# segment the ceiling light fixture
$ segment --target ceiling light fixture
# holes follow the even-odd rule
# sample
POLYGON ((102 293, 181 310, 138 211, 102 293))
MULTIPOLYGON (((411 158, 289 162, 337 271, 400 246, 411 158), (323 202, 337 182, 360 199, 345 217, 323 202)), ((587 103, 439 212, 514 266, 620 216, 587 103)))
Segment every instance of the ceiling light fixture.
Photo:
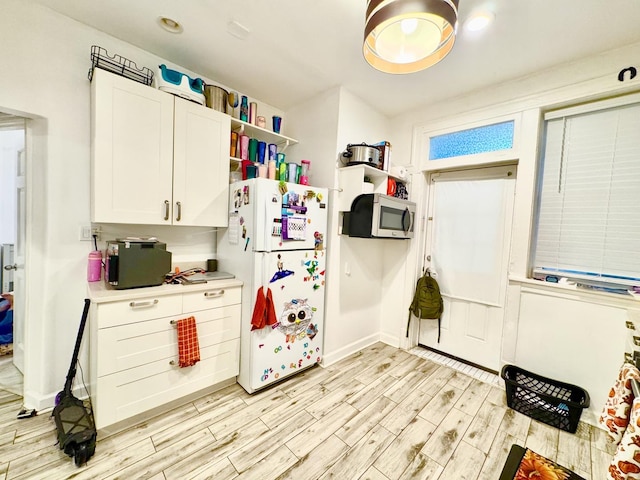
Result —
POLYGON ((171 33, 182 33, 183 29, 182 25, 178 22, 168 17, 161 16, 157 18, 158 24, 165 30, 171 33))
POLYGON ((449 53, 454 44, 457 25, 458 7, 458 0, 368 0, 367 6, 363 52, 366 61, 376 69, 386 73, 399 74, 413 73, 427 68, 439 62, 449 53))

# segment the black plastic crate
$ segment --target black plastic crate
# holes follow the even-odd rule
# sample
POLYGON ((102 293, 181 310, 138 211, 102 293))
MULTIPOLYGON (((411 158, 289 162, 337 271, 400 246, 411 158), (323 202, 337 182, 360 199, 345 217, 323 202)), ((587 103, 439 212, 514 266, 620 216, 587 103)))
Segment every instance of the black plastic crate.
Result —
POLYGON ((509 407, 532 418, 565 431, 575 433, 583 409, 588 407, 590 403, 589 394, 583 389, 574 385, 546 378, 512 365, 505 365, 501 371, 501 377, 505 380, 507 403, 509 407))

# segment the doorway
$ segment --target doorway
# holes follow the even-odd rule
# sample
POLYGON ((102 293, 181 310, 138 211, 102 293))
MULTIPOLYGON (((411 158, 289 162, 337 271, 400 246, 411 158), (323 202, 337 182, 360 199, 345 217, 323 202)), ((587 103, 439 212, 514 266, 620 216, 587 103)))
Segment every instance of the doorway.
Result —
POLYGON ((503 322, 504 318, 516 173, 516 165, 429 174, 428 224, 425 248, 425 263, 439 283, 444 303, 444 311, 439 328, 437 320, 420 320, 418 344, 493 371, 498 371, 500 367, 503 322), (442 331, 438 343, 438 328, 442 331))
POLYGON ((0 389, 22 396, 23 392, 24 351, 24 280, 26 213, 26 166, 25 143, 26 124, 24 118, 0 113, 0 225, 0 256, 2 267, 0 274, 2 293, 12 293, 13 303, 10 315, 12 322, 7 321, 10 313, 5 311, 5 320, 0 343, 0 389))

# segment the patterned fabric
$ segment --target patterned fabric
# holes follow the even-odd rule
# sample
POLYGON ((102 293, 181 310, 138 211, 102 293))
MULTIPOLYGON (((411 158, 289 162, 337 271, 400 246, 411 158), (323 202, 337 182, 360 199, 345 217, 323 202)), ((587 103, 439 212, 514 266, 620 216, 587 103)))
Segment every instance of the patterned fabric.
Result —
POLYGON ((632 404, 629 422, 616 451, 607 473, 607 479, 614 480, 621 480, 640 479, 640 398, 635 398, 632 404))
MULTIPOLYGON (((564 467, 532 451, 517 444, 513 444, 506 460, 502 471, 499 480, 585 480, 585 479, 564 467)), ((602 480, 593 478, 593 480, 602 480)))
POLYGON ((195 317, 192 316, 186 319, 178 320, 177 325, 178 340, 179 360, 179 365, 181 368, 195 365, 200 359, 199 343, 195 317))
POLYGON ((266 326, 270 326, 277 323, 277 318, 275 312, 271 289, 267 288, 266 298, 265 296, 263 287, 259 287, 257 294, 251 321, 252 326, 251 330, 261 329, 266 326))
POLYGON ((567 480, 580 478, 571 471, 540 455, 527 448, 513 480, 567 480))
POLYGON ((640 371, 633 365, 629 363, 624 363, 621 368, 617 378, 609 393, 608 397, 599 420, 615 444, 618 444, 621 440, 629 422, 631 408, 634 398, 631 383, 631 378, 640 379, 640 371))

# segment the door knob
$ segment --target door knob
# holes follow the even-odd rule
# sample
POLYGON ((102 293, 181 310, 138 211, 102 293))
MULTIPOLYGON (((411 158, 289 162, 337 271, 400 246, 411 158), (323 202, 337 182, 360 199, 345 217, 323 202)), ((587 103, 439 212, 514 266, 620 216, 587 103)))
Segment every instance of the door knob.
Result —
POLYGON ((13 265, 8 265, 4 266, 4 269, 8 271, 13 270, 17 270, 17 265, 15 264, 13 265))

